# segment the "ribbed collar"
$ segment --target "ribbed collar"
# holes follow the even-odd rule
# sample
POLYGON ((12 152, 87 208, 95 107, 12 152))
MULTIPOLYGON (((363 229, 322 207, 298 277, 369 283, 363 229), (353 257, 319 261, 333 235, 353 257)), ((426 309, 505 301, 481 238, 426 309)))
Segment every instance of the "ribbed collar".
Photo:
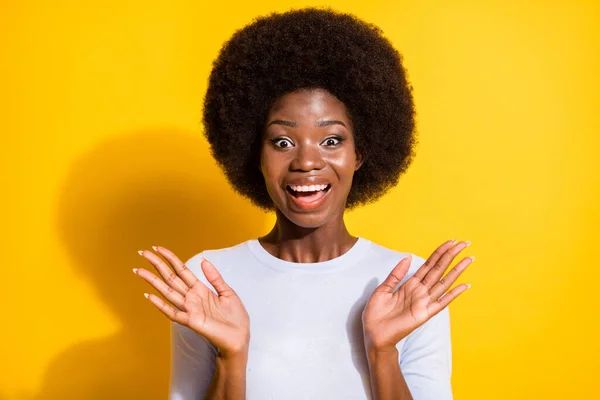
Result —
POLYGON ((271 255, 268 251, 263 248, 258 239, 249 240, 246 243, 251 253, 263 264, 273 269, 284 272, 293 273, 313 273, 320 274, 350 267, 355 264, 367 254, 372 242, 359 236, 357 242, 345 253, 333 259, 327 261, 314 263, 297 263, 283 260, 271 255))

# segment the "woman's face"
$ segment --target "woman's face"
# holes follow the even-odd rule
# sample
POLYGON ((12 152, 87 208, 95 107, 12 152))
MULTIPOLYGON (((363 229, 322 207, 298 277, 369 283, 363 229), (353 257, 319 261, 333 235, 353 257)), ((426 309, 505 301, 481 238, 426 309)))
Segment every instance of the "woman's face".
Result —
POLYGON ((357 158, 351 122, 344 104, 324 89, 311 89, 293 92, 278 99, 270 109, 265 125, 261 150, 261 169, 269 195, 280 212, 289 220, 299 226, 307 228, 315 228, 323 225, 335 217, 343 215, 354 172, 360 167, 361 161, 357 158))

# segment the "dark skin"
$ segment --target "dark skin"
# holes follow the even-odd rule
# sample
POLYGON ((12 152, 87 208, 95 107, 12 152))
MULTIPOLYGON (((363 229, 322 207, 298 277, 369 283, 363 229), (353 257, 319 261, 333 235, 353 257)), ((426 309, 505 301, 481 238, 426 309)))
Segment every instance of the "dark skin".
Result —
POLYGON ((350 249, 358 239, 349 233, 343 219, 346 199, 350 190, 354 173, 362 164, 362 159, 355 149, 351 122, 344 104, 325 90, 316 89, 297 91, 284 96, 274 103, 266 120, 262 143, 260 168, 265 180, 268 192, 276 207, 277 221, 272 230, 259 240, 262 246, 275 257, 292 262, 314 263, 336 258, 350 249), (301 180, 306 177, 316 177, 324 179, 331 185, 327 199, 319 209, 307 211, 294 206, 286 190, 286 184, 292 180, 301 180))
MULTIPOLYGON (((278 99, 269 110, 262 138, 260 165, 269 194, 276 207, 277 220, 272 230, 258 241, 273 256, 287 261, 309 263, 326 261, 338 257, 348 251, 359 239, 349 234, 343 219, 346 200, 351 187, 353 175, 364 161, 355 149, 351 122, 344 104, 324 89, 298 90, 278 99), (297 196, 298 191, 303 192, 318 193, 313 197, 297 196)), ((465 257, 442 278, 452 261, 471 242, 446 241, 438 247, 416 273, 394 290, 407 273, 411 263, 410 256, 401 260, 371 295, 362 313, 364 342, 370 374, 373 399, 396 400, 412 398, 399 366, 397 343, 443 309, 470 286, 463 284, 449 288, 475 258, 465 257)), ((246 373, 250 335, 250 322, 248 314, 237 293, 225 282, 215 266, 207 260, 201 260, 201 268, 208 281, 216 289, 216 295, 195 276, 175 254, 162 247, 154 247, 155 251, 166 259, 168 263, 150 251, 138 251, 142 256, 152 263, 163 279, 143 268, 133 270, 160 292, 170 303, 153 294, 146 294, 147 298, 172 321, 188 327, 205 337, 218 348, 217 366, 206 399, 244 399, 246 392, 246 373)))

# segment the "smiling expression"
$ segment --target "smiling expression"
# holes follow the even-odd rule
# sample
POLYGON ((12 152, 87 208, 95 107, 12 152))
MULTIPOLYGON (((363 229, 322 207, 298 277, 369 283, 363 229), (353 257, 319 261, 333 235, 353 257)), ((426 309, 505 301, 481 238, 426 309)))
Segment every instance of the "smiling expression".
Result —
POLYGON ((303 89, 285 95, 275 101, 268 113, 263 134, 261 149, 261 169, 266 185, 267 190, 277 209, 288 219, 300 227, 315 228, 323 225, 335 217, 342 217, 354 174, 362 163, 357 156, 351 122, 344 104, 324 89, 303 89))

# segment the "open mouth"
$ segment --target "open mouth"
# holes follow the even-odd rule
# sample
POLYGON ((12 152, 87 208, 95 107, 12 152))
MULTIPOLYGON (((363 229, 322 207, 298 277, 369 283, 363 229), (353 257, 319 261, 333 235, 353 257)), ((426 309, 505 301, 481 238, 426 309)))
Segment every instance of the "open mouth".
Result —
POLYGON ((286 185, 286 191, 291 194, 294 198, 299 199, 304 202, 308 202, 309 203, 317 200, 323 197, 331 188, 331 184, 325 185, 314 185, 306 186, 286 185))

